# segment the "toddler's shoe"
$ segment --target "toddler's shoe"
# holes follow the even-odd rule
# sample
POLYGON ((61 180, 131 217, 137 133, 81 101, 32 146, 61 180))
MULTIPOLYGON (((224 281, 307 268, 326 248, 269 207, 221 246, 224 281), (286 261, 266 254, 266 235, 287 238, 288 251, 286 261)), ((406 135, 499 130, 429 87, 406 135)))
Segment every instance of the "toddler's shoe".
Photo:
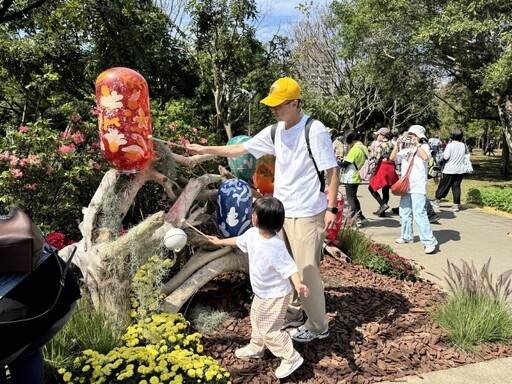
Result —
POLYGON ((258 359, 264 356, 264 351, 256 352, 255 352, 250 348, 250 344, 246 346, 235 350, 235 355, 237 358, 246 359, 258 359))
POLYGON ((279 379, 285 378, 291 374, 302 365, 304 361, 303 357, 299 355, 299 357, 294 361, 285 361, 283 360, 280 365, 276 370, 275 372, 275 376, 279 379))

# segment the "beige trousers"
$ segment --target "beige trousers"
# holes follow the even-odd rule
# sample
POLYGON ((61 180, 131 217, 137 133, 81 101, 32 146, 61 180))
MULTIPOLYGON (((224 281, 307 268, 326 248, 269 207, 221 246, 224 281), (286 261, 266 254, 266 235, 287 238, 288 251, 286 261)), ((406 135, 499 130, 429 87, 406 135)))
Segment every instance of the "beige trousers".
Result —
POLYGON ((255 352, 263 351, 266 346, 277 357, 279 357, 286 361, 296 361, 299 356, 298 352, 294 349, 292 340, 288 332, 281 330, 284 320, 287 308, 292 298, 291 292, 289 295, 277 298, 264 298, 254 295, 251 307, 250 318, 252 330, 251 334, 250 349, 255 352))
POLYGON ((319 269, 321 258, 322 248, 326 234, 324 230, 325 223, 324 220, 325 212, 321 212, 315 216, 303 218, 286 218, 283 229, 280 234, 297 265, 303 283, 308 286, 310 292, 308 297, 299 297, 294 291, 294 298, 288 308, 286 316, 289 320, 295 320, 299 319, 303 310, 306 314, 308 318, 304 326, 310 331, 316 333, 323 333, 328 327, 328 322, 326 314, 324 290, 324 286, 319 269))

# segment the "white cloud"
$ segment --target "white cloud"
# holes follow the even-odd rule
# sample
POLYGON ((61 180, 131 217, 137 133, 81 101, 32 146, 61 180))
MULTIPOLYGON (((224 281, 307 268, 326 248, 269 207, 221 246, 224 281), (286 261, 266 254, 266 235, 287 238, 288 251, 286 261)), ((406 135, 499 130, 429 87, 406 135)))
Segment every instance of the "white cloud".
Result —
MULTIPOLYGON (((259 13, 260 19, 258 27, 258 35, 265 40, 267 40, 274 34, 279 31, 280 34, 285 34, 293 26, 300 22, 304 17, 303 13, 296 8, 301 3, 309 3, 309 0, 257 0, 257 5, 259 13)), ((330 0, 313 0, 313 6, 324 5, 330 2, 330 0)))

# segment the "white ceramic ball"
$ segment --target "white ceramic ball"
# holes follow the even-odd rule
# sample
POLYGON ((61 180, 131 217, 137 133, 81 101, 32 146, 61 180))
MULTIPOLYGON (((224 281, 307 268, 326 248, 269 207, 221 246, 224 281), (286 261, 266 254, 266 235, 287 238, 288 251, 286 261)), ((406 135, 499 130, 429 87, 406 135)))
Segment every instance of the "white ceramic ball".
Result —
POLYGON ((187 241, 187 237, 186 233, 182 230, 178 228, 170 228, 165 234, 163 238, 163 242, 165 247, 170 250, 177 252, 181 251, 184 246, 186 245, 187 241))

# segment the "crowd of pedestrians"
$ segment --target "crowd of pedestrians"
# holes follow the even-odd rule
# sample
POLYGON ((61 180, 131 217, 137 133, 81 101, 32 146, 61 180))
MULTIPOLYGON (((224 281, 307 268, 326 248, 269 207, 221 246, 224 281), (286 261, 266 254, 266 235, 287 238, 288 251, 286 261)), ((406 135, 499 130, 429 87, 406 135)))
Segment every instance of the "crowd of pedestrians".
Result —
MULTIPOLYGON (((368 190, 379 206, 372 214, 384 218, 389 208, 390 188, 408 168, 412 162, 409 178, 410 183, 408 193, 401 197, 399 207, 391 208, 391 212, 399 215, 401 224, 401 235, 395 241, 400 244, 413 242, 413 220, 415 224, 426 254, 436 253, 438 243, 433 234, 430 224, 438 224, 440 219, 434 208, 440 208, 440 200, 446 198, 451 189, 453 196, 452 212, 460 211, 461 195, 461 185, 465 172, 465 157, 472 151, 463 141, 463 131, 457 128, 450 132, 449 141, 436 135, 428 139, 425 127, 418 125, 413 125, 401 133, 383 126, 374 133, 375 137, 369 147, 365 147, 358 133, 349 131, 344 140, 338 132, 336 136, 336 147, 333 141, 333 147, 337 153, 349 152, 344 156, 337 156, 341 174, 340 180, 345 190, 349 216, 353 216, 357 227, 364 226, 367 222, 357 195, 357 190, 362 181, 358 171, 363 167, 363 163, 368 159, 375 165, 375 169, 368 183, 368 190), (427 198, 428 183, 432 179, 436 186, 435 197, 432 201, 427 198), (344 142, 345 146, 340 145, 344 142)), ((491 146, 486 152, 493 151, 491 146)))

